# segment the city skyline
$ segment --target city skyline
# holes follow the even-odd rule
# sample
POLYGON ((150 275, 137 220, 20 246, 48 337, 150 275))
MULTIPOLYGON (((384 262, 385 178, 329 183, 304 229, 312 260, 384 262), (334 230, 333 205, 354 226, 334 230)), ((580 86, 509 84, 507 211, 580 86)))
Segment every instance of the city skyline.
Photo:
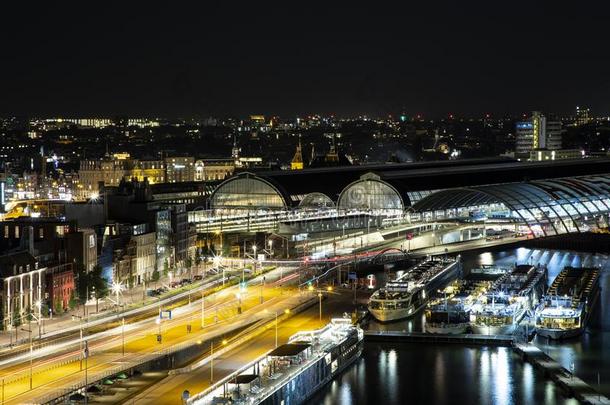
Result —
POLYGON ((604 73, 610 67, 610 60, 604 49, 603 21, 608 17, 608 5, 597 5, 592 15, 585 6, 581 11, 544 2, 503 8, 474 4, 419 6, 390 4, 346 7, 332 4, 309 4, 305 9, 284 5, 241 5, 235 8, 218 3, 172 9, 114 5, 88 10, 67 5, 40 6, 33 11, 13 4, 9 15, 25 17, 11 19, 1 28, 6 62, 0 68, 0 80, 4 95, 0 103, 0 115, 83 116, 118 115, 143 116, 243 116, 252 112, 284 116, 315 114, 346 116, 382 116, 404 110, 426 116, 519 114, 525 111, 540 110, 566 114, 577 104, 585 105, 602 115, 610 111, 610 104, 605 97, 610 84, 604 73))
POLYGON ((610 54, 606 50, 610 3, 474 2, 401 3, 273 2, 169 4, 96 2, 5 5, 0 26, 0 378, 2 405, 71 403, 188 405, 423 404, 610 404, 610 275, 610 54))

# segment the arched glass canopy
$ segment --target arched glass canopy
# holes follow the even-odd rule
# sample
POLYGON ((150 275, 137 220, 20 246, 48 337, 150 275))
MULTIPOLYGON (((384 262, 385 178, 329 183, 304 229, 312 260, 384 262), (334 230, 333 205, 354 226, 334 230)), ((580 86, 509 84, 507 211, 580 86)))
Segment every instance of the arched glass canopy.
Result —
POLYGON ((313 192, 306 195, 302 199, 299 204, 299 208, 306 209, 331 209, 335 207, 333 200, 325 194, 317 192, 313 192))
POLYGON ((364 175, 358 180, 346 186, 339 196, 337 206, 339 210, 361 210, 380 211, 395 210, 402 211, 405 207, 403 199, 398 191, 391 185, 372 173, 369 173, 364 175))
POLYGON ((411 208, 415 212, 422 213, 443 211, 471 207, 482 207, 497 204, 510 210, 512 218, 525 224, 533 230, 535 229, 545 236, 585 230, 592 226, 607 226, 610 209, 610 176, 592 176, 541 180, 524 183, 512 183, 443 190, 432 194, 415 203, 411 208))
POLYGON ((264 179, 249 173, 242 173, 225 181, 218 186, 212 195, 210 201, 210 205, 212 209, 221 209, 225 208, 237 209, 241 208, 250 209, 282 209, 287 207, 286 201, 279 190, 269 182, 264 179))

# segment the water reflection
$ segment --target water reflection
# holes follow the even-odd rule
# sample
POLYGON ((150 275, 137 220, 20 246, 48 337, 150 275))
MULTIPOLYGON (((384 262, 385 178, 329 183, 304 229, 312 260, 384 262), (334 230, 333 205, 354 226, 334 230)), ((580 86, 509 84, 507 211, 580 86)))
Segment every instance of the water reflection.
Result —
MULTIPOLYGON (((478 254, 466 253, 462 255, 465 268, 477 267, 484 264, 496 264, 503 267, 512 267, 515 263, 522 264, 529 263, 546 265, 548 269, 548 281, 549 285, 565 266, 601 267, 602 271, 600 278, 600 284, 602 291, 596 310, 583 335, 575 339, 559 342, 535 338, 534 343, 569 370, 573 362, 576 374, 605 395, 610 396, 610 316, 606 316, 610 308, 610 295, 603 292, 610 290, 610 257, 605 254, 546 249, 520 248, 494 252, 486 252, 478 254), (598 388, 598 372, 601 384, 598 388)), ((493 396, 498 403, 555 403, 555 390, 552 383, 535 385, 536 378, 532 377, 535 373, 530 366, 516 360, 522 370, 519 378, 510 372, 515 366, 510 356, 496 360, 496 367, 492 363, 491 354, 484 349, 463 349, 466 353, 457 367, 465 371, 457 377, 461 382, 457 388, 477 379, 481 398, 489 398, 493 396), (511 400, 516 393, 509 393, 510 389, 514 389, 516 377, 518 378, 519 394, 524 402, 511 400), (534 402, 534 397, 540 388, 544 386, 544 401, 539 396, 534 402), (472 377, 466 380, 466 373, 473 371, 472 377), (473 356, 478 359, 475 366, 472 361, 473 356), (498 387, 504 387, 501 392, 498 387)), ((392 330, 421 331, 423 327, 422 317, 418 316, 408 320, 387 324, 371 323, 371 329, 392 330)), ((456 383, 443 370, 442 377, 442 390, 438 384, 441 380, 436 374, 430 375, 430 381, 435 381, 435 389, 441 398, 448 394, 444 390, 456 383)), ((440 372, 445 359, 442 354, 430 359, 429 363, 416 363, 424 367, 429 367, 440 372)), ((435 353, 435 347, 423 350, 435 353)), ((399 357, 398 363, 402 364, 399 357)))
POLYGON ((534 343, 568 370, 573 365, 576 374, 594 387, 598 389, 598 372, 600 376, 600 391, 606 395, 610 395, 610 317, 606 316, 610 307, 610 294, 604 294, 610 287, 610 261, 609 256, 605 254, 556 250, 532 249, 521 247, 516 249, 499 252, 489 252, 478 254, 463 254, 465 268, 486 264, 496 264, 502 266, 511 266, 517 263, 526 263, 547 265, 549 273, 548 281, 549 285, 565 266, 584 267, 600 267, 602 271, 600 278, 600 284, 602 291, 598 304, 584 334, 577 338, 559 342, 539 338, 535 338, 534 343))
POLYGON ((483 347, 462 347, 457 345, 383 344, 366 343, 362 359, 313 397, 309 403, 340 404, 382 404, 386 405, 419 404, 494 404, 502 405, 525 404, 577 404, 574 400, 564 398, 555 385, 549 382, 532 367, 521 362, 509 348, 483 347))

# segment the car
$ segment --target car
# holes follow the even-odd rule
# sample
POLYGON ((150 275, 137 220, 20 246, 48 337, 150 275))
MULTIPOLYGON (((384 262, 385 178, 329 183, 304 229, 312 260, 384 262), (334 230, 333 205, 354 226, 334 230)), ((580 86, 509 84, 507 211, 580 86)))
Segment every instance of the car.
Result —
POLYGON ((192 278, 196 281, 199 281, 203 279, 203 276, 201 275, 196 275, 192 278))

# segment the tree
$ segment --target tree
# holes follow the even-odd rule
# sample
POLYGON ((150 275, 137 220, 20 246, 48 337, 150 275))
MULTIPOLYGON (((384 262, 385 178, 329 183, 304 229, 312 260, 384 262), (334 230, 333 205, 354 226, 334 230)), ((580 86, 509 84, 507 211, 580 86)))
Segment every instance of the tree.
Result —
POLYGON ((64 312, 64 309, 62 303, 60 299, 56 299, 55 302, 55 310, 54 308, 55 314, 60 314, 64 312))
POLYGON ((33 318, 31 306, 29 304, 26 308, 26 320, 28 321, 32 321, 33 318))
POLYGON ((189 276, 192 280, 192 269, 193 261, 191 257, 187 255, 186 259, 185 260, 185 265, 187 269, 189 272, 189 276))
POLYGON ((12 317, 13 319, 13 325, 14 327, 18 327, 20 326, 22 322, 21 315, 20 311, 16 308, 14 308, 12 317))
POLYGON ((151 279, 153 282, 157 282, 160 278, 160 274, 157 268, 155 268, 152 274, 151 279))
POLYGON ((69 302, 68 304, 70 309, 74 309, 76 306, 78 301, 77 300, 77 299, 75 291, 72 291, 70 297, 69 302))
POLYGON ((94 288, 96 293, 96 299, 100 299, 105 297, 109 294, 108 284, 106 280, 102 274, 102 269, 100 265, 95 265, 92 270, 88 273, 89 283, 92 289, 94 288))
POLYGON ((85 268, 84 264, 80 263, 81 264, 77 264, 76 275, 76 289, 77 295, 79 302, 84 304, 88 299, 89 286, 88 284, 89 280, 89 276, 85 268))
POLYGON ((40 310, 43 317, 48 314, 49 309, 49 305, 47 301, 46 301, 41 304, 41 308, 40 310))
POLYGON ((169 263, 167 258, 164 259, 163 268, 163 276, 166 277, 168 276, 169 272, 169 263))

